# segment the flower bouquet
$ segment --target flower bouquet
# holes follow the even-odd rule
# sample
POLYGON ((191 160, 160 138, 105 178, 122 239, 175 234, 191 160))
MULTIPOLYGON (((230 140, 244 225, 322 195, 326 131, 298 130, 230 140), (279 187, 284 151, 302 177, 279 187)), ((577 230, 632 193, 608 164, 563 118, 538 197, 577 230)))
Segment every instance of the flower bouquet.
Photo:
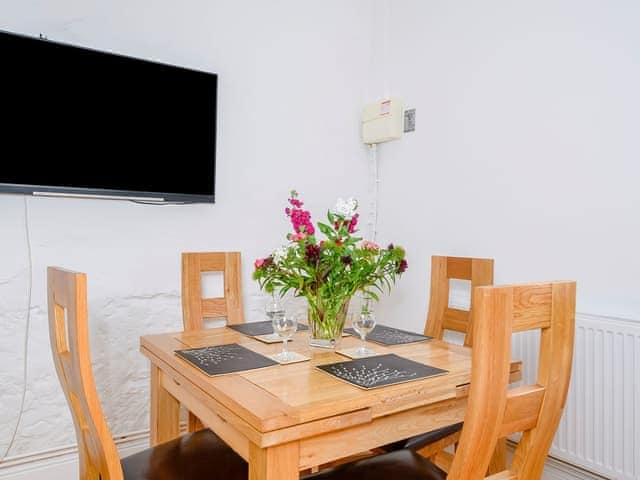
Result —
POLYGON ((327 223, 317 222, 317 228, 326 238, 318 241, 310 212, 303 209, 303 204, 294 189, 291 193, 285 213, 291 220, 293 232, 287 234, 288 243, 278 248, 270 255, 256 260, 253 277, 264 291, 270 293, 277 292, 282 296, 291 290, 298 297, 305 297, 308 302, 310 342, 314 346, 334 347, 342 332, 351 297, 358 292, 378 301, 378 294, 390 290, 397 277, 408 268, 404 248, 390 244, 385 248, 356 236, 359 215, 356 211, 359 203, 352 198, 345 200, 339 199, 335 208, 327 212, 327 223))

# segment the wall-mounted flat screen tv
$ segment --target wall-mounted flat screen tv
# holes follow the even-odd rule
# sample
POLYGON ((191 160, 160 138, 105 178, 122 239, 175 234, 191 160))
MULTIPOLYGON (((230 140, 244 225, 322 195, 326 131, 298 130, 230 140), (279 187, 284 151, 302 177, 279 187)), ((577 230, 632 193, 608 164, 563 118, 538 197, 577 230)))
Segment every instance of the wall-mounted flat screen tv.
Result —
POLYGON ((215 187, 217 94, 217 78, 216 74, 4 32, 0 32, 0 156, 0 192, 45 195, 91 196, 173 202, 214 202, 215 187))

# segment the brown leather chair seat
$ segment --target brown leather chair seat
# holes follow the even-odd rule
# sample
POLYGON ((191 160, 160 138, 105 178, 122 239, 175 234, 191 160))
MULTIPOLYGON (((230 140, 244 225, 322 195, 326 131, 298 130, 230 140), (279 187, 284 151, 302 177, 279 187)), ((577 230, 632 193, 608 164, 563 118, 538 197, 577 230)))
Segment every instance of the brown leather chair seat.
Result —
POLYGON ((125 480, 246 480, 248 476, 248 467, 246 462, 210 430, 204 429, 145 450, 120 460, 125 480))
POLYGON ((383 446, 382 449, 388 452, 404 449, 408 449, 416 451, 426 446, 436 442, 453 434, 462 430, 463 424, 462 422, 451 425, 406 439, 383 446))
POLYGON ((445 480, 447 475, 445 472, 415 452, 408 450, 399 450, 393 452, 372 457, 346 464, 303 477, 303 480, 430 480, 445 480))

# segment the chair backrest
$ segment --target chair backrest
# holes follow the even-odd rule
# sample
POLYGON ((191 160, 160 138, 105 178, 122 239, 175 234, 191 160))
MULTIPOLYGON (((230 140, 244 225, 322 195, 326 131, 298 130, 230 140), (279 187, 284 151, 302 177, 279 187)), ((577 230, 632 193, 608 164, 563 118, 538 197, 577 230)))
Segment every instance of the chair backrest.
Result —
POLYGON ((184 331, 204 329, 204 318, 226 317, 228 325, 243 323, 244 319, 243 311, 241 281, 241 256, 239 252, 198 252, 196 253, 182 253, 182 298, 184 331), (224 298, 202 298, 202 276, 203 272, 222 272, 224 279, 224 298))
POLYGON ((473 295, 471 301, 471 307, 469 311, 449 307, 449 291, 451 279, 471 281, 471 289, 480 286, 493 285, 493 278, 494 260, 492 259, 440 256, 432 256, 431 278, 429 306, 424 334, 441 340, 445 330, 453 330, 464 334, 464 345, 471 346, 473 337, 472 333, 471 314, 473 307, 473 295))
POLYGON ((575 282, 552 282, 526 285, 475 288, 473 292, 474 300, 475 344, 473 348, 471 385, 464 425, 456 454, 448 476, 449 480, 472 480, 484 478, 497 440, 517 432, 523 432, 509 469, 490 478, 497 479, 535 480, 541 478, 545 460, 559 423, 566 400, 572 368, 575 314, 575 282), (536 384, 509 388, 512 332, 541 329, 539 360, 536 384))
POLYGON ((89 348, 87 306, 86 275, 53 267, 48 267, 48 306, 49 328, 52 353, 57 373, 71 411, 77 438, 79 457, 79 478, 83 480, 123 480, 123 474, 117 450, 106 422, 100 405, 93 377, 89 348))

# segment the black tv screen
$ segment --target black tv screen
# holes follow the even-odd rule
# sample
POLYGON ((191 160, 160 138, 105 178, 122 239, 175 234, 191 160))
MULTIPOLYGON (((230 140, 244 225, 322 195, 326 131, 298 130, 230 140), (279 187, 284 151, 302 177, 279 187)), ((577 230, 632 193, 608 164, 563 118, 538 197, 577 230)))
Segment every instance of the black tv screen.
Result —
POLYGON ((217 90, 217 74, 210 73, 8 33, 0 31, 0 87, 1 149, 3 160, 0 164, 0 191, 7 193, 85 195, 147 199, 159 201, 213 202, 215 193, 217 90))

